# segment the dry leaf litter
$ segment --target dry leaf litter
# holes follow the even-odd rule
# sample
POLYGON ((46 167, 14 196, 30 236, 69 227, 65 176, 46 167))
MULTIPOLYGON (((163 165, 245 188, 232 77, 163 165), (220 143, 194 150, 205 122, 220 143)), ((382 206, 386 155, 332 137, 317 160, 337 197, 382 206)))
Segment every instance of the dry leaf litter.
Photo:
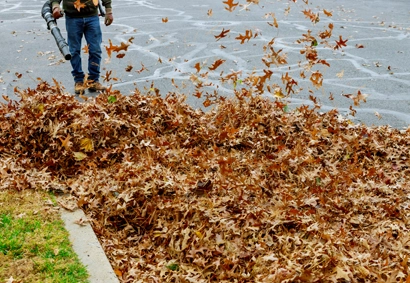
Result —
POLYGON ((131 96, 124 96, 117 92, 100 95, 84 103, 45 82, 40 82, 36 89, 18 90, 20 100, 0 105, 0 190, 38 189, 69 193, 86 213, 116 273, 122 282, 409 282, 409 246, 410 128, 403 131, 386 127, 369 127, 353 124, 340 116, 335 109, 325 114, 304 105, 291 112, 285 112, 283 102, 252 95, 222 100, 210 111, 205 113, 186 104, 183 96, 170 93, 165 98, 158 95, 142 95, 137 89, 131 96))

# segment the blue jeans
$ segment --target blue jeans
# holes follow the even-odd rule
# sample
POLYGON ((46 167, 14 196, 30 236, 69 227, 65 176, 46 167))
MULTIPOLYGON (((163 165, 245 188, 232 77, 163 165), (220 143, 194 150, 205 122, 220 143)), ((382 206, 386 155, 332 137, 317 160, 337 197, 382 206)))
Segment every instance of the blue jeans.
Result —
POLYGON ((71 55, 72 74, 75 82, 83 82, 85 75, 82 69, 81 57, 82 43, 82 37, 84 36, 88 45, 89 52, 88 65, 88 79, 96 82, 99 81, 100 71, 100 66, 102 55, 101 45, 102 41, 102 33, 98 16, 79 18, 70 17, 66 15, 66 19, 67 41, 71 55))

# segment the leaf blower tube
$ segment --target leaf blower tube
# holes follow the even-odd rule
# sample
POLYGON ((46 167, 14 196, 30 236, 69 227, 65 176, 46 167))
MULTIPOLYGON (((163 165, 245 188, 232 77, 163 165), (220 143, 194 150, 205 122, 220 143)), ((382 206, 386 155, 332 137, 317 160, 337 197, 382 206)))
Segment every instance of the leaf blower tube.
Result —
POLYGON ((71 56, 68 45, 62 35, 52 14, 52 10, 50 1, 48 0, 47 0, 43 6, 41 12, 42 16, 45 20, 47 23, 47 27, 51 32, 51 33, 55 39, 55 40, 60 51, 66 60, 71 60, 71 56))

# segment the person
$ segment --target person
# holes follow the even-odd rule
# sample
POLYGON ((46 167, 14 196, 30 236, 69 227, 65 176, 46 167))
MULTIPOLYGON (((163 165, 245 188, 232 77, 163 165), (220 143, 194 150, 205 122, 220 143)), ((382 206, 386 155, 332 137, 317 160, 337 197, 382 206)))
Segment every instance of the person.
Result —
POLYGON ((105 8, 105 17, 104 22, 106 26, 112 25, 114 19, 110 0, 51 0, 52 12, 55 21, 65 15, 66 28, 67 34, 67 41, 71 55, 70 61, 72 68, 72 74, 74 78, 74 90, 76 94, 81 94, 85 89, 86 85, 90 91, 103 91, 107 88, 99 82, 100 74, 100 67, 102 55, 102 50, 101 46, 102 40, 102 35, 98 12, 98 1, 102 1, 102 4, 105 8), (81 57, 82 41, 84 35, 88 48, 89 55, 88 60, 88 73, 87 82, 84 81, 86 77, 82 69, 81 57), (59 6, 62 1, 62 8, 59 6))

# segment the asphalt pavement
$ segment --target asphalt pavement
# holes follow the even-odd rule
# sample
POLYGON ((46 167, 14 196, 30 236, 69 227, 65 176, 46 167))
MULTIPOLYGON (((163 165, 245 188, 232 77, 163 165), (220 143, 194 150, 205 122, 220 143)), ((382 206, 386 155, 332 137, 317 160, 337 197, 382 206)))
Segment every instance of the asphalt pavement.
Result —
MULTIPOLYGON (((132 41, 123 58, 117 58, 115 52, 110 60, 104 51, 101 76, 107 77, 107 72, 111 72, 109 84, 124 94, 131 94, 136 87, 147 90, 151 88, 151 83, 164 94, 171 91, 185 93, 188 97, 187 101, 194 107, 202 107, 202 101, 193 96, 192 75, 197 73, 195 66, 198 62, 205 69, 218 59, 227 60, 217 70, 209 72, 204 82, 214 84, 204 90, 211 92, 215 90, 227 96, 232 95, 234 86, 220 83, 220 72, 241 71, 244 77, 253 72, 260 75, 266 67, 262 62, 263 48, 271 39, 275 38, 274 48, 287 54, 287 66, 271 66, 273 73, 270 84, 281 84, 281 75, 286 72, 297 78, 301 69, 297 63, 304 58, 300 53, 301 46, 294 42, 309 30, 314 33, 333 23, 333 42, 339 38, 348 39, 347 46, 341 52, 319 47, 319 55, 330 63, 331 67, 325 67, 320 70, 324 75, 323 88, 316 90, 307 79, 300 81, 301 92, 292 96, 291 105, 310 104, 308 88, 312 89, 321 102, 323 112, 336 107, 344 115, 348 115, 353 101, 342 95, 356 94, 358 90, 369 95, 366 102, 355 108, 357 112, 355 117, 349 116, 353 121, 373 125, 388 125, 399 128, 409 127, 410 123, 410 6, 409 0, 342 0, 309 0, 308 6, 302 1, 274 0, 268 1, 260 0, 258 5, 238 6, 232 13, 226 10, 222 0, 210 0, 204 1, 125 0, 113 2, 115 23, 108 27, 103 26, 103 46, 108 46, 110 39, 114 45, 132 41), (244 34, 247 29, 259 35, 242 45, 236 38, 240 34, 244 34), (320 14, 320 21, 314 25, 301 11, 309 9, 320 14), (220 34, 223 29, 230 30, 226 37, 216 40, 215 35, 220 34), (273 18, 267 13, 274 13, 279 28, 269 25, 273 18), (325 17, 323 9, 333 13, 333 17, 325 17), (331 93, 334 100, 329 99, 331 93)), ((16 99, 13 88, 34 88, 40 79, 53 83, 53 78, 64 86, 68 92, 73 93, 73 83, 70 64, 61 56, 40 12, 45 1, 2 0, 0 4, 1 59, 0 64, 0 93, 16 99)), ((65 19, 60 19, 57 24, 65 37, 65 19)), ((86 53, 82 64, 86 70, 86 53)))

